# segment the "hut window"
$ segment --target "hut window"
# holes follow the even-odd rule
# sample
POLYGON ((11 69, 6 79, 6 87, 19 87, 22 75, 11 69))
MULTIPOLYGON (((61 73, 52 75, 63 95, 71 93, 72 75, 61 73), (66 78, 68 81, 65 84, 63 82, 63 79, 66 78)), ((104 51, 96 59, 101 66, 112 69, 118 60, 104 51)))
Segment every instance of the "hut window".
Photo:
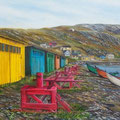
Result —
POLYGON ((16 52, 19 53, 18 48, 17 46, 16 48, 16 52))
POLYGON ((15 47, 13 45, 13 53, 15 53, 15 47))
POLYGON ((0 51, 2 51, 2 44, 0 42, 0 51))
POLYGON ((0 51, 4 51, 9 52, 7 51, 11 52, 16 53, 21 53, 21 48, 13 46, 0 43, 0 51))
POLYGON ((17 47, 15 47, 15 53, 17 53, 17 47))
POLYGON ((5 51, 5 46, 6 45, 2 44, 2 51, 5 51))
POLYGON ((10 52, 12 52, 12 46, 10 46, 10 52))
POLYGON ((8 52, 8 45, 5 45, 5 51, 8 52))
POLYGON ((21 53, 21 48, 18 48, 18 53, 21 53))

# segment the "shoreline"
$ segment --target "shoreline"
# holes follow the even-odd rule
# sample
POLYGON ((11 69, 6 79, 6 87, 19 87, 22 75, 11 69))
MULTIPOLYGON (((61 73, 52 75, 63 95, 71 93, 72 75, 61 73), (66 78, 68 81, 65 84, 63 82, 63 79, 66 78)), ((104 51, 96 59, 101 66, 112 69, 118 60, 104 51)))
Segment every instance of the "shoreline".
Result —
POLYGON ((116 61, 118 62, 108 61, 78 61, 80 62, 75 62, 79 64, 84 64, 88 63, 93 65, 97 65, 95 64, 100 65, 106 65, 110 66, 115 65, 120 65, 120 62, 116 61))

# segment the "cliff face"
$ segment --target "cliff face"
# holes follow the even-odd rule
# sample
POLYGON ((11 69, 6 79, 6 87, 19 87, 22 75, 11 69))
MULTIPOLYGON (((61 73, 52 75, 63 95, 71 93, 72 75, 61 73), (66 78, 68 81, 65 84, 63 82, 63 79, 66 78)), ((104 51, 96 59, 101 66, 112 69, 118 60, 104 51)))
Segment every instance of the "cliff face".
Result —
MULTIPOLYGON (((96 24, 90 25, 92 24, 79 24, 81 25, 69 26, 61 26, 52 28, 34 29, 0 29, 0 35, 2 36, 6 36, 10 38, 16 39, 20 41, 26 42, 27 44, 31 44, 33 43, 38 45, 42 43, 53 41, 56 41, 59 46, 64 45, 71 45, 73 49, 78 50, 80 50, 83 54, 90 55, 94 55, 98 56, 99 55, 103 55, 107 53, 113 53, 117 56, 120 56, 120 25, 110 25, 96 24)), ((57 49, 58 48, 54 48, 55 52, 57 49)))

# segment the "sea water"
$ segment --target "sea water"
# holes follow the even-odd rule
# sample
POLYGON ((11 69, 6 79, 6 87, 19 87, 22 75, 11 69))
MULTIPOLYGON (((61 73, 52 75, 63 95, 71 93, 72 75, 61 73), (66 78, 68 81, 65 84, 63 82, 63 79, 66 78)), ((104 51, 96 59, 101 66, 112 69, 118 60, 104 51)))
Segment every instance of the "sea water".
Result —
POLYGON ((105 71, 109 73, 119 72, 117 73, 119 74, 115 75, 120 77, 120 66, 118 65, 109 65, 111 66, 103 65, 94 65, 99 68, 100 68, 100 69, 105 71))

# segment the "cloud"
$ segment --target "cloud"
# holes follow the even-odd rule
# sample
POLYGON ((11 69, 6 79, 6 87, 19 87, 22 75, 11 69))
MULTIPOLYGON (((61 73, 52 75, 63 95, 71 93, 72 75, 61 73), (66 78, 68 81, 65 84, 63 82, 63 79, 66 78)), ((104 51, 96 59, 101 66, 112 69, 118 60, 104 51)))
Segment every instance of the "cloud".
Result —
POLYGON ((87 1, 99 4, 112 6, 113 8, 113 6, 116 7, 114 6, 120 7, 120 0, 85 0, 87 1))
POLYGON ((61 25, 71 25, 83 23, 112 23, 116 24, 120 23, 120 21, 119 12, 120 8, 118 7, 120 4, 114 3, 114 1, 118 2, 118 0, 109 0, 109 3, 108 0, 73 0, 75 1, 69 0, 59 0, 61 1, 55 0, 40 0, 42 1, 34 0, 23 0, 19 1, 13 0, 11 1, 7 0, 5 1, 0 1, 0 15, 1 13, 0 20, 0 27, 17 27, 22 28, 20 27, 27 28, 34 28, 49 27, 61 25), (112 6, 116 6, 115 8, 112 6))

